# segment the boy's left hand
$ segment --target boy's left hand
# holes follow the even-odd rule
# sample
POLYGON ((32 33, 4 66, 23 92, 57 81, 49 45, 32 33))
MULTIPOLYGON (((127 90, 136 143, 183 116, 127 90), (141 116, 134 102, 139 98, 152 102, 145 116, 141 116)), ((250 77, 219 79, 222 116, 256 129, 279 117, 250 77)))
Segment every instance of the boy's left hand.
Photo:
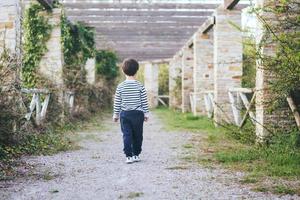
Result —
POLYGON ((144 117, 144 121, 147 122, 149 118, 150 117, 144 117))

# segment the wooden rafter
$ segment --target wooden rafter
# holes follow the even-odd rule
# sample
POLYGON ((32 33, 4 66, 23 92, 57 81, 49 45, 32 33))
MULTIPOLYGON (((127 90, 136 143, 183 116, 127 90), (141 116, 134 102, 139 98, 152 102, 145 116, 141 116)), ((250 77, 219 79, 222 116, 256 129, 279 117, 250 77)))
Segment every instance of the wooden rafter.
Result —
POLYGON ((238 4, 240 0, 224 0, 224 5, 225 9, 232 9, 238 4))

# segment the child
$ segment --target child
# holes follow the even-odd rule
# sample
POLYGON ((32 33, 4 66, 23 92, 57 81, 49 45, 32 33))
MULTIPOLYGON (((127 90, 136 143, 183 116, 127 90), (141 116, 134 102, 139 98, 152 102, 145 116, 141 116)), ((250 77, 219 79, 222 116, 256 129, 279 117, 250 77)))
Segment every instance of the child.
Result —
POLYGON ((143 139, 143 125, 144 121, 148 121, 149 112, 146 92, 144 86, 140 82, 136 80, 136 74, 139 68, 139 65, 137 61, 133 59, 127 59, 123 61, 122 70, 126 76, 126 80, 119 84, 116 90, 114 104, 114 110, 113 119, 116 123, 120 118, 121 129, 123 134, 124 152, 126 156, 126 163, 130 164, 131 163, 140 161, 139 155, 141 152, 142 143, 143 139))

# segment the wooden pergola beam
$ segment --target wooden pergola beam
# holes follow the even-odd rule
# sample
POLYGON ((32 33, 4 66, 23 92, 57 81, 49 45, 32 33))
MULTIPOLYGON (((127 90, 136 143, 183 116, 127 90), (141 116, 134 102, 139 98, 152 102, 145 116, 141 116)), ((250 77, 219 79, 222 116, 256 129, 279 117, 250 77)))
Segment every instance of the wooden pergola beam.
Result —
POLYGON ((238 4, 240 0, 224 0, 224 5, 225 9, 232 9, 238 4))
POLYGON ((82 17, 91 16, 100 16, 129 17, 135 17, 133 16, 140 17, 155 17, 162 16, 166 17, 181 16, 208 16, 210 15, 214 12, 210 10, 190 11, 183 11, 169 10, 155 11, 151 10, 147 11, 133 10, 121 10, 123 9, 117 10, 104 10, 106 9, 94 11, 96 10, 82 9, 76 10, 70 9, 66 9, 66 12, 67 16, 71 17, 76 16, 84 16, 82 17))
POLYGON ((214 9, 220 5, 218 4, 208 4, 198 3, 200 4, 192 3, 183 4, 179 3, 112 3, 92 2, 88 2, 90 3, 84 2, 67 2, 63 4, 68 8, 71 9, 140 9, 147 10, 172 9, 214 9))
POLYGON ((188 17, 172 16, 168 17, 160 16, 152 16, 154 17, 148 16, 140 16, 142 17, 136 16, 131 16, 127 17, 119 16, 68 16, 68 18, 72 21, 83 21, 87 22, 92 21, 96 21, 104 23, 105 22, 125 22, 129 21, 133 23, 136 22, 141 22, 145 23, 149 22, 154 23, 154 22, 163 23, 163 22, 170 23, 185 23, 183 22, 191 23, 195 23, 199 24, 203 23, 204 20, 207 19, 207 16, 194 16, 188 17))
POLYGON ((199 29, 199 33, 200 32, 204 34, 211 30, 212 28, 215 24, 215 16, 212 16, 206 20, 201 26, 199 29))

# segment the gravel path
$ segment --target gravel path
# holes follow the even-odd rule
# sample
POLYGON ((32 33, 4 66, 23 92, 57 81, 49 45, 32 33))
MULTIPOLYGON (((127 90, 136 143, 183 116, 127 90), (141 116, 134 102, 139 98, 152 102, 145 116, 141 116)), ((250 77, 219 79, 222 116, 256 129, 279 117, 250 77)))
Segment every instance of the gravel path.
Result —
POLYGON ((185 133, 167 132, 163 130, 160 120, 153 116, 149 122, 145 124, 145 128, 143 152, 141 156, 142 162, 129 165, 124 163, 124 157, 122 151, 122 145, 121 136, 118 125, 109 121, 105 122, 110 129, 106 131, 93 131, 78 133, 86 139, 80 141, 81 150, 60 153, 53 156, 44 156, 24 158, 26 162, 35 166, 33 171, 34 175, 26 178, 22 178, 6 183, 7 187, 0 189, 0 199, 29 200, 46 200, 50 199, 65 200, 100 200, 131 199, 135 198, 142 199, 160 200, 165 199, 171 200, 196 199, 293 199, 297 199, 290 196, 280 197, 270 194, 252 192, 246 186, 238 184, 238 180, 242 177, 242 174, 225 171, 218 169, 208 169, 184 161, 180 158, 184 154, 182 146, 191 138, 191 134, 185 133), (38 173, 43 178, 35 178, 38 173))

